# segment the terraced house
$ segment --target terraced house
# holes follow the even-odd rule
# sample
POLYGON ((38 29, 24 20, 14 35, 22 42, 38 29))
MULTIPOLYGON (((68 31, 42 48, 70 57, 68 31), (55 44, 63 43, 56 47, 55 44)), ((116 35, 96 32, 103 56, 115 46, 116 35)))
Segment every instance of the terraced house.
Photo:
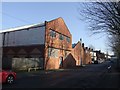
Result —
POLYGON ((85 52, 84 56, 85 54, 84 58, 85 56, 84 60, 84 64, 90 64, 92 61, 91 49, 87 47, 84 48, 84 54, 85 52))
POLYGON ((72 45, 72 36, 63 19, 62 18, 58 18, 50 21, 46 21, 43 23, 31 25, 24 26, 1 31, 0 34, 1 39, 2 41, 2 45, 1 45, 3 50, 2 53, 2 64, 3 68, 7 69, 24 70, 28 69, 30 67, 41 67, 41 69, 57 69, 61 68, 74 67, 76 62, 71 53, 72 45))
POLYGON ((79 41, 76 43, 72 44, 72 51, 71 52, 76 61, 76 66, 82 66, 80 65, 90 64, 92 60, 92 57, 90 51, 91 53, 91 49, 87 47, 84 47, 84 43, 82 43, 79 41))
POLYGON ((82 43, 79 41, 76 43, 72 44, 72 54, 76 61, 76 66, 80 66, 84 63, 85 59, 84 61, 85 58, 84 55, 85 57, 84 48, 84 43, 82 43))

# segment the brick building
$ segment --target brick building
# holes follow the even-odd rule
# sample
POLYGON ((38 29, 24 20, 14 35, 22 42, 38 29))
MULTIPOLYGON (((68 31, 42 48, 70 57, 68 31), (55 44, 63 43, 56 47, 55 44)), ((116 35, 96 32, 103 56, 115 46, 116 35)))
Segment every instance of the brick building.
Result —
POLYGON ((91 49, 87 47, 84 47, 84 57, 83 64, 85 65, 86 64, 90 64, 92 60, 90 50, 91 52, 91 49))
POLYGON ((71 53, 72 45, 72 36, 70 32, 67 27, 62 18, 58 18, 58 19, 50 21, 51 22, 46 22, 46 35, 45 50, 46 54, 45 55, 45 59, 46 65, 45 65, 46 67, 44 68, 49 69, 54 69, 74 67, 76 62, 71 53), (49 34, 51 35, 48 35, 49 34))
POLYGON ((43 69, 56 69, 63 68, 74 67, 76 64, 76 62, 74 58, 71 53, 72 47, 72 36, 63 19, 61 18, 57 18, 57 19, 49 21, 45 21, 44 23, 31 25, 24 26, 16 28, 14 28, 6 30, 0 32, 0 37, 2 37, 2 41, 3 41, 2 45, 1 45, 3 49, 2 56, 2 64, 3 68, 8 69, 23 69, 21 70, 25 69, 25 70, 29 68, 30 67, 40 67, 43 69))
POLYGON ((93 52, 96 53, 96 59, 99 60, 105 60, 105 54, 100 51, 102 50, 97 50, 93 52))
POLYGON ((91 52, 91 49, 87 47, 84 47, 84 43, 81 44, 79 40, 78 43, 72 44, 72 49, 73 47, 72 52, 72 54, 76 61, 76 66, 85 65, 86 64, 90 64, 92 60, 90 50, 91 52))

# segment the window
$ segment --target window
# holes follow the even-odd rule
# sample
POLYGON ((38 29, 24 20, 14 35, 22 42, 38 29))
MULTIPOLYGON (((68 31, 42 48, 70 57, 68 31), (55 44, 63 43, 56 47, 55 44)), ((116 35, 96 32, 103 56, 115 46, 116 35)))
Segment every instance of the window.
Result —
POLYGON ((64 40, 64 36, 61 34, 59 34, 59 38, 60 40, 64 40))
POLYGON ((52 37, 56 37, 56 32, 52 30, 50 30, 50 36, 52 37))
POLYGON ((66 37, 66 40, 69 44, 70 42, 70 38, 68 37, 66 37))

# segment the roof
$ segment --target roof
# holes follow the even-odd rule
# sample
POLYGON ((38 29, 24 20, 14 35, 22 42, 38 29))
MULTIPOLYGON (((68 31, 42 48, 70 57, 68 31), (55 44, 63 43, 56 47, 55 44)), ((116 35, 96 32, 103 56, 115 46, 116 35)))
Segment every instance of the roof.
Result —
POLYGON ((7 32, 20 30, 30 28, 32 27, 43 26, 46 24, 44 23, 37 23, 39 24, 34 24, 22 26, 14 28, 12 28, 4 30, 0 30, 0 33, 7 32))
POLYGON ((72 48, 73 48, 77 45, 76 44, 77 43, 72 44, 72 48))
POLYGON ((76 43, 72 44, 72 48, 73 48, 78 44, 80 44, 80 41, 79 41, 76 43))
POLYGON ((60 17, 49 21, 47 21, 49 26, 51 26, 51 30, 52 29, 56 31, 59 32, 64 35, 71 37, 72 35, 69 30, 62 17, 60 17))

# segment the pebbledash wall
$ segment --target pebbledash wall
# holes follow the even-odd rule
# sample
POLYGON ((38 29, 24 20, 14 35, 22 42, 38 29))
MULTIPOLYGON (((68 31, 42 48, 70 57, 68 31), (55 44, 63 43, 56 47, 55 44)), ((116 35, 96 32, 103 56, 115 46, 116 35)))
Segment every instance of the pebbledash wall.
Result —
POLYGON ((2 67, 5 69, 21 70, 25 70, 29 68, 30 67, 41 67, 41 69, 52 69, 67 68, 71 68, 76 66, 76 61, 71 53, 72 47, 72 36, 63 19, 61 18, 57 18, 57 19, 49 21, 45 21, 44 23, 31 25, 14 28, 6 30, 0 32, 0 37, 2 37, 2 45, 1 45, 3 50, 2 53, 2 67))

